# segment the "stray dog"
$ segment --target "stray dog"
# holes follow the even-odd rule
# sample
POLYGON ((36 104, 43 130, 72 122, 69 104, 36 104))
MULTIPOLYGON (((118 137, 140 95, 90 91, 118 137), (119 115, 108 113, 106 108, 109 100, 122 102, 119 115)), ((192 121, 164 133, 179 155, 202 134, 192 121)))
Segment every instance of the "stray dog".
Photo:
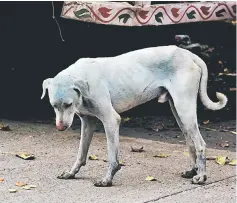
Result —
POLYGON ((95 183, 95 186, 102 187, 111 186, 114 175, 120 169, 118 153, 119 153, 119 128, 121 119, 119 114, 157 97, 160 103, 169 102, 173 113, 180 128, 185 136, 191 159, 191 170, 185 172, 181 175, 186 178, 192 178, 192 182, 196 184, 202 184, 207 180, 206 169, 205 143, 201 135, 198 127, 196 111, 197 99, 198 91, 202 102, 208 109, 215 110, 223 109, 227 102, 227 97, 221 93, 215 93, 220 102, 212 102, 207 94, 207 84, 208 74, 207 67, 203 60, 196 55, 187 50, 172 45, 141 49, 117 56, 104 58, 84 58, 80 59, 66 69, 62 71, 53 78, 49 78, 43 81, 43 91, 41 99, 45 96, 47 89, 49 96, 50 102, 56 114, 56 125, 58 130, 63 131, 70 127, 75 113, 81 118, 81 136, 78 154, 75 162, 70 171, 64 173, 57 178, 66 179, 74 178, 75 174, 79 172, 80 168, 86 164, 88 150, 95 130, 96 118, 102 121, 106 133, 108 153, 109 165, 107 173, 103 179, 95 183))

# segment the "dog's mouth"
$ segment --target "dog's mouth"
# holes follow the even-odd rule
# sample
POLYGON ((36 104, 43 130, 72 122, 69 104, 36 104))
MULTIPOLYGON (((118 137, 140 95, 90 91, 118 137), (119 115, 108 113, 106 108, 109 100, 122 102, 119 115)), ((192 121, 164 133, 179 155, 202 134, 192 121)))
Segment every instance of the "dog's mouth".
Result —
POLYGON ((68 126, 56 126, 57 130, 60 131, 65 131, 70 127, 68 126))

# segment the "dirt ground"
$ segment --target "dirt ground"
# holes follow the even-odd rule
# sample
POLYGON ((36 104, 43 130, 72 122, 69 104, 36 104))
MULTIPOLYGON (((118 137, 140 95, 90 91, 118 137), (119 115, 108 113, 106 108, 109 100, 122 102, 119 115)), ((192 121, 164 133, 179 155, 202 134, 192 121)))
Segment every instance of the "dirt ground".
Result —
MULTIPOLYGON (((75 159, 79 142, 80 132, 78 121, 71 129, 66 132, 58 132, 53 124, 22 122, 3 120, 2 123, 10 125, 11 131, 0 131, 0 178, 4 178, 4 181, 0 182, 0 203, 57 203, 61 202, 70 203, 106 202, 115 203, 139 203, 152 202, 173 203, 177 202, 183 203, 194 202, 192 203, 212 202, 219 203, 226 202, 230 203, 235 202, 236 180, 236 170, 235 166, 226 165, 224 166, 219 165, 213 160, 207 161, 207 171, 208 179, 206 184, 202 186, 198 185, 193 185, 190 180, 181 178, 179 174, 187 169, 189 165, 184 138, 172 119, 168 118, 160 118, 156 121, 148 122, 149 118, 140 119, 137 117, 123 123, 120 132, 120 149, 121 159, 125 165, 116 175, 113 183, 113 187, 107 188, 97 188, 93 186, 93 182, 100 179, 106 172, 108 163, 102 160, 107 160, 106 143, 106 139, 100 123, 89 150, 89 155, 96 154, 100 160, 88 160, 86 166, 77 174, 76 179, 70 180, 60 180, 55 177, 70 168, 75 159), (25 152, 34 153, 36 160, 23 160, 14 155, 18 152, 25 152), (20 187, 14 186, 17 181, 23 181, 24 183, 36 185, 37 187, 30 190, 25 190, 20 187), (141 153, 131 152, 131 146, 136 147, 143 147, 145 151, 141 153), (156 158, 152 156, 160 153, 165 153, 169 155, 167 158, 156 158), (145 179, 149 174, 158 180, 156 181, 146 181, 145 179), (157 131, 156 124, 162 121, 163 128, 157 131), (17 189, 17 193, 11 193, 7 190, 11 188, 17 189)), ((208 130, 201 128, 201 132, 207 144, 207 157, 220 155, 235 159, 236 135, 230 132, 218 132, 223 130, 235 131, 235 121, 212 123, 211 121, 205 125, 201 123, 201 126, 210 128, 213 130, 208 130), (229 143, 225 145, 221 143, 229 143)))

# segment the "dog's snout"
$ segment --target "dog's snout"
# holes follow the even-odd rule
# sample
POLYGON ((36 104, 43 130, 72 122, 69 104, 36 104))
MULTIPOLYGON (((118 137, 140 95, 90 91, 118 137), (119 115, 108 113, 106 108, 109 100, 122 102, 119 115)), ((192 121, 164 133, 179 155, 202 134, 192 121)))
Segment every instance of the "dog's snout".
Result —
POLYGON ((63 131, 67 129, 67 127, 68 126, 64 125, 62 121, 59 121, 59 122, 56 126, 59 131, 63 131))

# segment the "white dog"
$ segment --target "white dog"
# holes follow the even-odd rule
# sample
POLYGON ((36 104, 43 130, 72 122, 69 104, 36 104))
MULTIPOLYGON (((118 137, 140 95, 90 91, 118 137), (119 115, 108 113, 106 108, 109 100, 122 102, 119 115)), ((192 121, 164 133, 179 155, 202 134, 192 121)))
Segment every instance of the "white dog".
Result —
POLYGON ((63 131, 70 127, 75 113, 81 118, 81 137, 78 155, 76 160, 70 171, 62 174, 57 178, 67 179, 74 178, 80 167, 86 164, 88 150, 95 128, 96 117, 103 122, 107 138, 109 167, 106 176, 100 181, 94 184, 101 187, 111 186, 113 177, 120 168, 118 155, 119 151, 119 127, 121 119, 119 114, 157 97, 159 102, 169 101, 173 113, 186 139, 191 159, 191 170, 184 172, 182 176, 188 178, 193 178, 192 182, 198 184, 202 184, 207 180, 206 172, 205 143, 198 129, 196 110, 198 91, 202 102, 209 109, 214 110, 218 110, 224 107, 227 102, 226 96, 220 93, 215 94, 220 102, 212 102, 207 95, 207 82, 208 76, 207 67, 203 60, 194 54, 186 50, 173 46, 163 46, 138 50, 114 57, 100 58, 84 58, 80 59, 69 67, 61 72, 53 78, 46 79, 43 83, 43 93, 41 98, 45 97, 46 88, 48 91, 50 102, 54 109, 56 114, 56 125, 58 130, 63 131))

